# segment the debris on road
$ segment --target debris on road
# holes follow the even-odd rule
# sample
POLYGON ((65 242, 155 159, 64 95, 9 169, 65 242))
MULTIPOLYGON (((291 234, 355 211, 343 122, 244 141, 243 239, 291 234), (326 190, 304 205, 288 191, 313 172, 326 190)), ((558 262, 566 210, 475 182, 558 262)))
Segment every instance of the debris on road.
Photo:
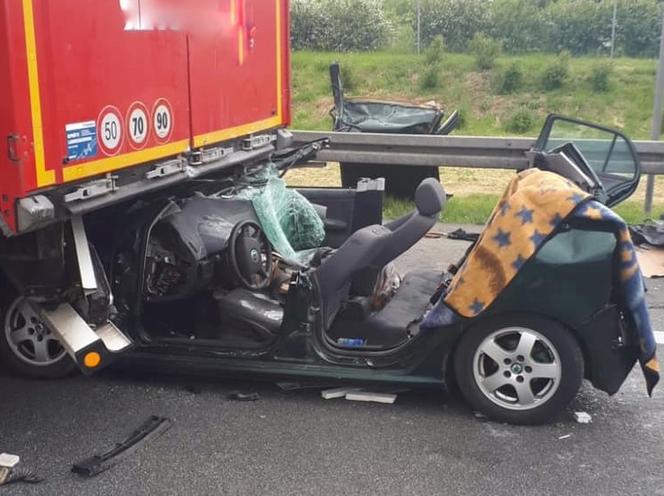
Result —
POLYGON ((228 399, 235 401, 247 402, 256 401, 260 399, 260 395, 255 392, 246 393, 240 392, 233 392, 228 395, 228 399))
POLYGON ((160 436, 172 426, 172 421, 166 418, 155 416, 151 416, 147 421, 124 440, 109 451, 101 455, 93 455, 93 456, 75 463, 72 468, 72 472, 87 477, 93 477, 113 467, 120 461, 133 453, 144 444, 160 436))
POLYGON ((636 252, 640 267, 644 277, 649 278, 657 278, 664 277, 664 248, 647 245, 643 245, 636 248, 636 252))
POLYGON ((11 483, 22 482, 30 484, 37 484, 43 482, 44 479, 38 476, 35 471, 27 468, 12 468, 2 467, 0 470, 0 486, 11 484, 11 483))
POLYGON ((20 456, 4 453, 0 454, 0 467, 10 468, 14 468, 20 461, 20 456))
POLYGON ((0 486, 16 482, 39 483, 43 481, 42 477, 37 476, 35 472, 26 468, 19 467, 20 461, 20 457, 16 455, 6 453, 2 453, 0 456, 0 486))
POLYGON ((458 229, 447 234, 447 238, 451 240, 457 240, 475 242, 479 239, 480 233, 470 233, 461 228, 458 229))
POLYGON ((571 438, 572 436, 571 434, 568 434, 561 436, 557 439, 562 440, 563 440, 571 438))
POLYGON ((592 422, 592 419, 591 415, 585 412, 574 412, 574 419, 577 423, 582 424, 588 424, 592 422))
POLYGON ((341 387, 337 388, 321 391, 322 398, 327 400, 332 399, 344 398, 349 393, 356 392, 360 392, 361 390, 357 388, 341 387))
POLYGON ((393 404, 397 398, 396 394, 379 393, 375 393, 360 391, 353 392, 348 392, 345 396, 346 400, 354 401, 369 402, 374 402, 388 404, 393 404))
POLYGON ((473 411, 473 414, 476 419, 481 422, 486 422, 488 421, 488 417, 478 411, 473 411))
POLYGON ((297 382, 280 382, 275 384, 284 392, 303 390, 310 389, 319 389, 328 388, 333 386, 333 384, 327 383, 317 383, 313 382, 309 383, 307 382, 303 383, 297 382))

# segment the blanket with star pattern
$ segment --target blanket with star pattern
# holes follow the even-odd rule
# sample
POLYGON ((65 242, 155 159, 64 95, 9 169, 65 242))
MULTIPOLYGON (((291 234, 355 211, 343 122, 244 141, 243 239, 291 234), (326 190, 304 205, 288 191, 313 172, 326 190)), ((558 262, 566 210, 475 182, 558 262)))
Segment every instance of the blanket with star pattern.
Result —
POLYGON ((556 174, 535 169, 529 169, 518 174, 510 183, 491 216, 484 231, 455 276, 446 292, 424 319, 421 327, 436 327, 454 322, 461 317, 472 318, 481 314, 499 295, 566 218, 575 217, 610 222, 614 227, 620 252, 618 269, 623 309, 630 313, 639 339, 640 349, 640 361, 650 393, 659 379, 659 366, 655 355, 656 347, 644 295, 644 284, 628 229, 623 220, 607 207, 593 200, 591 195, 585 193, 568 180, 556 174))

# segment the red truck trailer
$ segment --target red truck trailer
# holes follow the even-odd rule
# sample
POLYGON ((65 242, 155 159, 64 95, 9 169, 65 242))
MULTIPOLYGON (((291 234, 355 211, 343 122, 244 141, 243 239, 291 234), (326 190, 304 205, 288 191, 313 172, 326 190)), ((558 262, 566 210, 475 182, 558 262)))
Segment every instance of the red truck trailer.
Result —
POLYGON ((131 343, 107 316, 112 300, 103 272, 86 231, 88 217, 123 202, 142 198, 196 179, 248 166, 287 144, 290 135, 284 130, 290 120, 289 0, 5 0, 0 0, 0 134, 3 144, 0 159, 0 264, 5 308, 16 296, 28 298, 37 320, 56 333, 66 350, 84 367, 95 368, 111 353, 124 350, 131 343))
MULTIPOLYGON (((94 196, 94 208, 122 197, 122 173, 135 175, 137 168, 151 166, 154 173, 141 174, 156 180, 183 170, 185 162, 202 165, 232 155, 231 151, 255 148, 269 138, 231 147, 231 141, 286 126, 289 121, 289 40, 287 0, 94 0, 1 0, 0 9, 0 132, 5 142, 5 153, 0 154, 0 188, 3 229, 7 235, 20 233, 84 208, 79 203, 94 196)), ((132 186, 141 194, 148 186, 132 186)))

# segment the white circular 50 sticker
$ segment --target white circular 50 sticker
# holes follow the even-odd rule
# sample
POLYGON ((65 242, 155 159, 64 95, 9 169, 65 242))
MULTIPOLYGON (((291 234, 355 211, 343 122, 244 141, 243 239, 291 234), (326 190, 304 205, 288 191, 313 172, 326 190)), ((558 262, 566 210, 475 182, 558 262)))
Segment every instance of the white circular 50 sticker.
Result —
POLYGON ((97 124, 99 137, 102 151, 107 155, 114 155, 118 153, 123 140, 123 127, 119 111, 114 107, 110 106, 101 111, 97 124))
POLYGON ((149 133, 149 122, 145 106, 141 103, 138 102, 133 104, 129 111, 127 124, 128 128, 128 133, 132 146, 139 148, 145 147, 146 140, 149 133))
POLYGON ((162 99, 156 103, 153 113, 153 124, 156 135, 159 141, 164 141, 169 138, 173 128, 173 118, 170 106, 167 101, 162 99))

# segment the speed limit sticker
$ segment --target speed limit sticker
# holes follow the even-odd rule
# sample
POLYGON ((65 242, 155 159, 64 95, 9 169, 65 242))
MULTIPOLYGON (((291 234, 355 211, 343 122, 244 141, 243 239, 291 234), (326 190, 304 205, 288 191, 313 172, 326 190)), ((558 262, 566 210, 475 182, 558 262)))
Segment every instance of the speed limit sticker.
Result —
POLYGON ((97 120, 97 124, 98 142, 103 153, 108 156, 114 156, 120 151, 124 137, 122 119, 120 112, 116 107, 108 106, 101 111, 97 120))
POLYGON ((143 148, 145 146, 149 132, 150 122, 149 124, 148 113, 145 105, 140 102, 135 102, 131 106, 127 115, 127 130, 131 146, 137 149, 143 148))
POLYGON ((158 142, 164 142, 169 139, 173 129, 173 116, 170 104, 166 99, 161 99, 156 102, 153 111, 153 116, 152 123, 155 134, 158 142))

